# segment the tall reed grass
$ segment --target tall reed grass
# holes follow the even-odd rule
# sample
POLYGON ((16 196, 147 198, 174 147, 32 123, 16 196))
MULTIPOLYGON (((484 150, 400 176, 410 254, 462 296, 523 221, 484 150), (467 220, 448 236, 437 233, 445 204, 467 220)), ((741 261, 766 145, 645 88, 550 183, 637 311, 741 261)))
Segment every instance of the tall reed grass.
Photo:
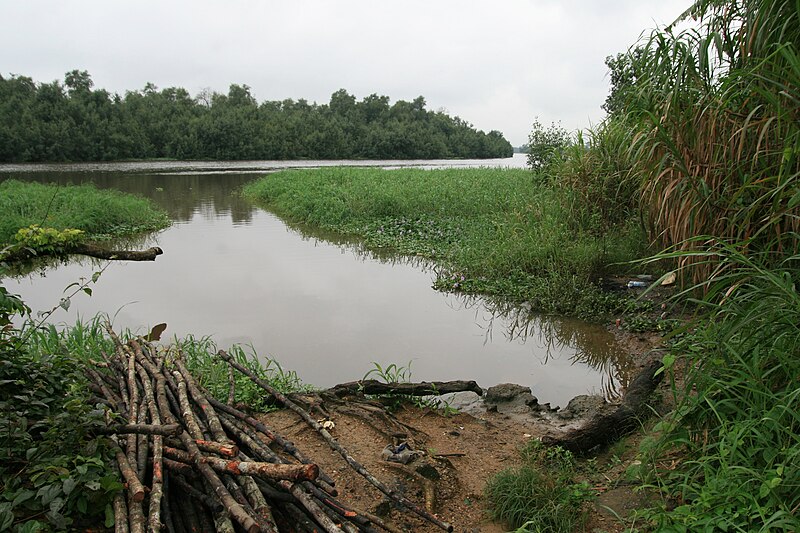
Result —
MULTIPOLYGON (((783 0, 741 0, 727 1, 697 0, 682 18, 696 20, 688 29, 678 32, 674 26, 653 33, 636 56, 637 86, 627 108, 628 119, 636 124, 631 151, 634 174, 642 185, 643 207, 651 236, 663 246, 689 250, 702 249, 703 244, 692 237, 708 235, 755 249, 768 249, 790 253, 797 248, 797 233, 800 229, 800 19, 800 8, 796 2, 783 0)), ((693 274, 695 281, 707 276, 712 266, 705 261, 693 274)), ((692 264, 692 254, 681 258, 682 262, 692 264)))

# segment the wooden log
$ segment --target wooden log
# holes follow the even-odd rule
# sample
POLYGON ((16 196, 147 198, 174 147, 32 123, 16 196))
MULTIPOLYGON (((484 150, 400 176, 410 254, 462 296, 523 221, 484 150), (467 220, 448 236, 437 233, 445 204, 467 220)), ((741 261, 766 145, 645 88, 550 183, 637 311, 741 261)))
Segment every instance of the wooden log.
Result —
POLYGON ((115 533, 129 533, 128 516, 125 493, 119 491, 115 496, 113 502, 113 506, 115 518, 115 533))
POLYGON ((640 426, 643 418, 648 414, 647 400, 663 378, 663 364, 659 359, 652 362, 636 376, 629 386, 619 406, 609 413, 602 413, 596 416, 580 427, 559 436, 547 436, 542 437, 543 444, 560 446, 577 454, 584 454, 598 447, 610 444, 640 426))
POLYGON ((161 514, 163 522, 168 533, 172 533, 176 530, 172 515, 172 508, 169 501, 169 496, 172 480, 174 480, 174 476, 165 471, 163 479, 163 494, 161 500, 161 514))
POLYGON ((194 464, 208 483, 215 494, 232 518, 241 525, 243 529, 249 533, 254 533, 259 530, 258 524, 233 498, 224 486, 219 478, 211 467, 203 461, 199 450, 193 439, 185 430, 180 437, 184 446, 194 459, 194 464))
POLYGON ((111 260, 138 261, 154 261, 156 257, 163 254, 163 250, 158 247, 152 247, 146 250, 139 251, 133 250, 107 250, 95 245, 86 243, 76 245, 65 250, 57 250, 51 251, 39 250, 35 250, 25 247, 3 252, 2 261, 11 262, 27 261, 34 258, 51 256, 62 257, 70 255, 83 255, 100 259, 111 260))
MULTIPOLYGON (((135 357, 133 353, 128 350, 129 353, 125 353, 125 347, 123 344, 123 358, 127 354, 127 386, 129 394, 129 412, 128 423, 134 425, 138 424, 139 420, 138 416, 139 412, 139 389, 136 378, 135 361, 135 357)), ((130 465, 138 471, 137 436, 132 433, 127 435, 126 453, 130 465)))
POLYGON ((138 434, 168 436, 177 436, 183 431, 183 427, 179 424, 169 424, 165 425, 159 424, 120 424, 91 429, 94 434, 138 434))
POLYGON ((245 428, 238 426, 232 418, 227 415, 223 414, 220 418, 221 423, 226 430, 239 442, 247 448, 258 459, 264 462, 275 463, 285 462, 276 454, 260 441, 255 439, 253 435, 248 432, 245 428))
MULTIPOLYGON (((201 451, 215 454, 230 458, 234 458, 238 456, 240 450, 236 444, 224 444, 212 441, 202 440, 195 440, 196 444, 201 451)), ((179 440, 172 438, 174 439, 168 439, 166 443, 170 446, 177 448, 182 446, 179 440)))
POLYGON ((479 395, 483 395, 483 389, 474 381, 421 382, 417 383, 385 383, 375 380, 362 380, 337 385, 324 391, 339 397, 352 394, 377 395, 384 394, 418 396, 434 396, 458 392, 471 391, 479 395))
POLYGON ((284 519, 285 524, 282 529, 286 529, 289 531, 297 531, 301 533, 319 533, 319 527, 308 518, 305 513, 298 508, 295 504, 288 504, 283 507, 287 515, 284 519))
POLYGON ((112 449, 114 452, 118 468, 127 486, 130 495, 134 502, 141 502, 145 496, 145 490, 135 471, 132 467, 127 456, 118 445, 113 444, 112 449))
MULTIPOLYGON (((264 442, 268 446, 272 441, 284 451, 291 455, 303 464, 312 464, 312 461, 305 457, 296 447, 292 442, 285 439, 261 422, 237 409, 220 402, 209 396, 209 402, 216 408, 244 422, 265 436, 271 442, 264 442)), ((335 486, 335 481, 321 469, 319 477, 331 486, 335 486)))
POLYGON ((174 460, 167 457, 162 457, 163 466, 165 467, 170 471, 183 475, 187 476, 191 476, 195 474, 194 470, 191 464, 188 464, 184 462, 174 460))
POLYGON ((195 416, 188 397, 186 384, 179 371, 173 371, 173 377, 177 383, 178 395, 178 400, 180 407, 180 416, 189 433, 194 440, 205 440, 201 429, 195 416))
POLYGON ((259 522, 263 530, 269 533, 277 533, 277 526, 275 523, 271 508, 267 502, 264 496, 253 478, 249 476, 240 476, 239 482, 247 499, 259 518, 259 522))
POLYGON ((219 472, 235 475, 251 475, 270 480, 289 480, 293 481, 310 480, 316 479, 319 470, 317 465, 313 464, 307 464, 292 465, 242 461, 234 460, 227 460, 209 456, 201 457, 200 461, 208 464, 215 470, 219 472))
POLYGON ((205 418, 212 435, 214 441, 225 443, 230 442, 221 425, 216 412, 202 392, 191 374, 185 366, 181 358, 175 359, 175 364, 184 380, 189 393, 194 401, 200 408, 205 418))
POLYGON ((170 476, 170 482, 180 489, 185 494, 199 501, 209 509, 214 514, 222 512, 224 508, 220 502, 199 490, 189 483, 181 475, 177 475, 173 476, 170 476))
MULTIPOLYGON (((137 474, 141 480, 145 480, 147 471, 149 452, 150 454, 148 436, 143 434, 136 434, 137 438, 137 474)), ((142 425, 147 424, 147 410, 145 397, 143 397, 138 410, 138 423, 142 425)))
MULTIPOLYGON (((152 455, 152 474, 151 489, 147 519, 149 532, 159 533, 161 527, 161 500, 163 496, 163 463, 162 458, 163 436, 157 433, 153 436, 152 455)), ((161 417, 156 404, 150 377, 143 366, 137 362, 137 372, 142 383, 145 402, 154 426, 161 427, 161 417)))
POLYGON ((297 484, 293 484, 288 481, 280 481, 279 485, 294 496, 299 504, 303 507, 326 532, 331 533, 344 533, 342 529, 332 520, 314 500, 311 496, 304 491, 301 486, 297 484))
POLYGON ((353 458, 347 450, 325 429, 304 410, 298 406, 279 391, 257 376, 251 371, 239 363, 224 351, 220 350, 217 354, 261 387, 283 405, 298 414, 306 423, 320 434, 332 449, 338 452, 343 459, 356 471, 387 496, 399 504, 445 531, 451 532, 454 528, 451 524, 444 522, 425 510, 420 508, 415 504, 396 491, 388 487, 370 473, 366 468, 353 458))
POLYGON ((145 533, 145 517, 143 512, 141 503, 134 500, 132 495, 128 493, 128 499, 127 503, 128 509, 128 517, 130 533, 145 533))

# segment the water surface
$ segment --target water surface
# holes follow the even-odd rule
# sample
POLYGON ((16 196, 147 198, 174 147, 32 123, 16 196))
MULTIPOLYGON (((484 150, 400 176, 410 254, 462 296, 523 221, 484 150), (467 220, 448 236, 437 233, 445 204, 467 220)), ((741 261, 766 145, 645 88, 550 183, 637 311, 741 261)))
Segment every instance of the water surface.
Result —
MULTIPOLYGON (((420 262, 373 257, 352 244, 328 242, 291 228, 275 216, 249 204, 236 194, 243 184, 277 167, 292 166, 286 162, 179 162, 72 165, 0 165, 0 177, 60 183, 91 183, 147 196, 169 211, 175 225, 149 239, 146 245, 157 244, 166 252, 153 263, 96 262, 84 259, 4 281, 9 290, 20 294, 34 311, 53 308, 69 284, 106 266, 91 297, 75 296, 69 312, 58 311, 51 320, 69 323, 103 312, 112 316, 115 326, 146 332, 154 323, 167 322, 169 336, 210 335, 221 348, 233 343, 250 344, 260 355, 273 357, 285 368, 296 370, 303 380, 321 387, 361 378, 374 364, 411 364, 413 380, 473 379, 485 387, 508 381, 530 386, 540 401, 563 405, 575 394, 609 391, 628 378, 625 359, 604 328, 569 320, 532 320, 524 310, 497 310, 483 300, 433 291, 433 271, 420 262)), ((454 162, 392 162, 370 162, 379 166, 452 166, 454 162)), ((511 160, 456 162, 459 166, 498 164, 521 166, 525 160, 518 156, 511 160)), ((294 166, 326 166, 342 162, 294 162, 294 166)))

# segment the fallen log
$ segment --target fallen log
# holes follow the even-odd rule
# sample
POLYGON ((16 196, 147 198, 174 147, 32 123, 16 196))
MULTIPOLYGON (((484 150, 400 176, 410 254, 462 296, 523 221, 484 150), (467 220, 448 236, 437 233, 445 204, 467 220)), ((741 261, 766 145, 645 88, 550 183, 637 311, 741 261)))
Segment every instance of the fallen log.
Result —
POLYGON ((543 436, 542 441, 545 445, 560 446, 577 454, 584 454, 597 447, 610 444, 639 427, 642 419, 647 413, 647 400, 663 378, 663 363, 659 360, 655 360, 637 375, 629 386, 619 406, 611 412, 602 413, 589 420, 586 424, 559 436, 543 436))
POLYGON ((482 388, 474 381, 421 382, 417 383, 386 383, 375 380, 360 380, 336 385, 324 392, 340 397, 350 394, 357 394, 374 395, 389 394, 419 396, 433 396, 451 393, 469 391, 474 392, 479 395, 483 394, 482 388))
POLYGON ((137 261, 154 261, 156 257, 163 254, 163 250, 159 247, 152 247, 145 250, 109 250, 90 244, 79 244, 66 250, 44 251, 38 251, 26 247, 9 250, 2 256, 2 260, 10 263, 29 260, 40 257, 62 257, 68 255, 83 255, 99 259, 110 260, 137 261))

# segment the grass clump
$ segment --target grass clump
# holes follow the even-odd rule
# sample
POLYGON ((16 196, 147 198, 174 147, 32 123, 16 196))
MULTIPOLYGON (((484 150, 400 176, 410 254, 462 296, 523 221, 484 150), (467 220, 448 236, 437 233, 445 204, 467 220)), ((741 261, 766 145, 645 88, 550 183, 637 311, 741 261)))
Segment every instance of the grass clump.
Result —
POLYGON ((15 237, 21 228, 39 227, 62 231, 67 230, 82 230, 87 240, 102 240, 162 229, 170 224, 168 216, 146 199, 113 190, 99 190, 91 185, 61 186, 9 180, 0 182, 0 244, 10 244, 16 241, 15 237))
POLYGON ((642 251, 642 240, 637 224, 620 223, 598 230, 587 224, 574 224, 574 203, 569 200, 569 191, 535 180, 536 174, 523 169, 455 169, 433 170, 412 169, 390 170, 338 167, 312 170, 295 170, 271 174, 247 186, 244 195, 294 223, 309 224, 320 229, 360 238, 367 248, 426 258, 436 262, 438 277, 433 286, 441 290, 492 295, 516 302, 529 301, 543 311, 595 318, 613 309, 619 302, 605 301, 593 284, 596 279, 608 273, 610 264, 634 260, 642 251))
MULTIPOLYGON (((216 344, 208 337, 199 337, 188 336, 182 339, 175 339, 175 345, 186 362, 186 366, 200 385, 219 401, 227 402, 230 389, 229 365, 222 359, 216 355, 218 351, 216 344)), ((236 361, 252 371, 256 375, 284 394, 310 390, 310 386, 303 383, 295 371, 283 369, 276 360, 268 358, 263 361, 256 357, 254 353, 248 354, 240 345, 234 345, 227 351, 236 361)), ((235 395, 233 399, 235 404, 246 406, 247 410, 266 412, 275 409, 276 405, 270 403, 270 398, 263 389, 242 373, 234 371, 233 375, 235 395)))
POLYGON ((587 482, 576 482, 575 459, 571 453, 559 447, 546 447, 538 441, 530 441, 521 451, 522 463, 519 467, 506 469, 488 481, 485 491, 492 518, 503 522, 521 532, 573 532, 583 525, 586 518, 585 502, 592 498, 587 482))

